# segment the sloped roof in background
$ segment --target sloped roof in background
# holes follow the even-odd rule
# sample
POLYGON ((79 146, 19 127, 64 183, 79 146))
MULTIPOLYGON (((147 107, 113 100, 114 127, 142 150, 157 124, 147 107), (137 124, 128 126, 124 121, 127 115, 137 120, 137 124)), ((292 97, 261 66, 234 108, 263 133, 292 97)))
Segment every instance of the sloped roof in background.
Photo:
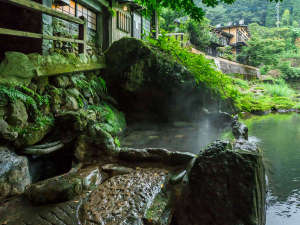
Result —
POLYGON ((133 9, 137 10, 141 10, 145 8, 144 7, 140 5, 133 0, 117 0, 118 2, 122 4, 126 4, 130 5, 133 9))

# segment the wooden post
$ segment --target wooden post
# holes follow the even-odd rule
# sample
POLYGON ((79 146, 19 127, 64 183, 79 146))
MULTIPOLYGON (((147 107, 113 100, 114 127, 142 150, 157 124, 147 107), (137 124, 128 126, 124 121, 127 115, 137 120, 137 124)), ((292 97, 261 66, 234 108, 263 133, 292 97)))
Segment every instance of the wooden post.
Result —
POLYGON ((82 40, 83 40, 83 44, 79 44, 79 53, 83 53, 86 54, 87 52, 87 46, 88 32, 88 28, 87 19, 85 17, 81 16, 80 19, 84 20, 84 24, 80 24, 79 27, 79 39, 82 40))
POLYGON ((155 39, 158 39, 159 35, 159 16, 156 10, 154 10, 152 17, 152 34, 155 39))

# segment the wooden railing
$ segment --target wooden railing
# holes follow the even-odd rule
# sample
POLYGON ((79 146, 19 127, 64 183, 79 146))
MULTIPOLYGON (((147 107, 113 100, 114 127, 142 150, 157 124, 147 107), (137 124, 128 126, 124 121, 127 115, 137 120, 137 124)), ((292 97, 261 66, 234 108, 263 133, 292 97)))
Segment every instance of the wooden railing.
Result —
POLYGON ((43 5, 30 0, 0 0, 2 2, 15 5, 16 6, 30 10, 46 14, 55 17, 74 23, 79 24, 79 39, 75 39, 56 36, 48 35, 17 30, 2 28, 0 28, 0 35, 7 35, 23 37, 52 40, 66 42, 79 43, 79 53, 86 53, 87 45, 87 23, 84 17, 79 18, 68 15, 43 5))
POLYGON ((184 39, 185 33, 167 33, 166 36, 175 37, 175 39, 181 42, 185 40, 184 39))

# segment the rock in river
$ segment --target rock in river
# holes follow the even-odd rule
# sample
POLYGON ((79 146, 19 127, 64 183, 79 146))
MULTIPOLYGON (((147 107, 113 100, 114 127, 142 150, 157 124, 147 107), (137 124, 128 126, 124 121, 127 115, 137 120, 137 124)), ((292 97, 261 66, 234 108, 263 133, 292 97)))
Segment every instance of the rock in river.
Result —
POLYGON ((225 142, 217 142, 201 153, 196 160, 189 174, 189 183, 177 208, 176 221, 178 225, 197 224, 201 224, 206 225, 210 224, 217 225, 265 225, 265 176, 261 152, 256 148, 249 150, 230 150, 225 142))

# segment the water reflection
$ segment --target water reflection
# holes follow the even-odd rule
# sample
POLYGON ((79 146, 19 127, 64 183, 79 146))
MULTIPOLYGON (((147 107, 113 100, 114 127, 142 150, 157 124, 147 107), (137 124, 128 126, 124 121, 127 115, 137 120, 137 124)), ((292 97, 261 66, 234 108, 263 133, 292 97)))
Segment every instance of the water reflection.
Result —
POLYGON ((260 117, 254 117, 244 122, 249 126, 249 134, 259 138, 261 140, 259 143, 263 150, 269 179, 269 190, 267 202, 267 225, 300 225, 300 115, 296 114, 291 114, 287 115, 271 115, 260 117))

